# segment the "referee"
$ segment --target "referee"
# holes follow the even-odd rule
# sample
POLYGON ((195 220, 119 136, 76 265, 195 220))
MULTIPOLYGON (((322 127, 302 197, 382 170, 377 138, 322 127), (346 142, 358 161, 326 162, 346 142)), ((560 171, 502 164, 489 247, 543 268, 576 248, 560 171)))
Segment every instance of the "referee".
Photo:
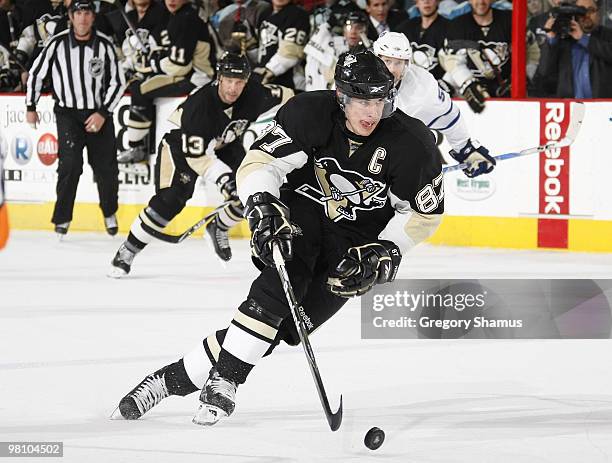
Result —
POLYGON ((52 219, 57 234, 66 235, 71 222, 78 183, 83 167, 83 147, 87 147, 88 161, 93 171, 98 190, 100 207, 102 211, 107 232, 111 235, 117 234, 118 226, 115 214, 118 208, 118 169, 116 157, 116 141, 112 113, 124 92, 125 80, 121 70, 110 38, 93 28, 95 16, 92 0, 73 0, 69 8, 69 17, 72 27, 56 34, 46 45, 32 65, 27 84, 27 122, 35 127, 39 119, 36 109, 44 78, 51 76, 58 136, 58 178, 56 188, 57 198, 52 219))

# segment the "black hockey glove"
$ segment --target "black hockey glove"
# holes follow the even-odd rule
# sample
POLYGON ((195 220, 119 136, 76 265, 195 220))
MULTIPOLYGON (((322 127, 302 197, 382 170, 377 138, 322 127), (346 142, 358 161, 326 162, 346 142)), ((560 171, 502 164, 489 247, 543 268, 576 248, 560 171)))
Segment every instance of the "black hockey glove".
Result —
POLYGON ((216 184, 219 191, 223 196, 225 201, 231 201, 239 199, 238 198, 235 175, 234 173, 224 173, 216 180, 216 184))
POLYGON ((463 171, 467 177, 474 177, 491 172, 494 168, 496 164, 496 160, 489 154, 489 150, 479 144, 479 142, 475 140, 468 140, 465 146, 458 152, 452 149, 449 153, 454 159, 460 163, 466 163, 468 166, 463 171))
POLYGON ((272 243, 277 243, 285 260, 291 260, 293 251, 292 246, 292 236, 295 229, 290 222, 290 213, 288 208, 277 198, 268 192, 254 193, 249 197, 245 206, 245 216, 252 234, 250 243, 253 255, 260 259, 267 266, 274 266, 272 254, 272 243))
POLYGON ((473 112, 477 113, 481 113, 485 107, 486 98, 490 96, 484 87, 480 85, 477 81, 471 81, 463 86, 460 91, 461 94, 467 102, 473 112))
POLYGON ((327 285, 329 291, 338 296, 345 297, 361 296, 368 291, 376 284, 391 282, 395 279, 402 258, 399 248, 392 241, 380 240, 380 241, 356 247, 349 248, 345 255, 328 278, 327 285))

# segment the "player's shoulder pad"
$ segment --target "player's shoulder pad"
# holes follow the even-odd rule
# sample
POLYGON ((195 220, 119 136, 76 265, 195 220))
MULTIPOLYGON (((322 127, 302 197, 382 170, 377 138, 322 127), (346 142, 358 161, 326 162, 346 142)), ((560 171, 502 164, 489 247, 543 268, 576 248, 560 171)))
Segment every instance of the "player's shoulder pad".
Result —
POLYGON ((331 134, 334 122, 333 118, 335 113, 339 110, 339 106, 336 100, 335 91, 329 90, 321 90, 317 91, 305 92, 296 95, 288 100, 279 110, 275 119, 282 125, 289 135, 297 136, 300 142, 312 146, 320 146, 326 142, 331 134))
POLYGON ((414 81, 412 84, 419 88, 420 92, 434 93, 437 95, 439 87, 438 82, 431 72, 419 66, 411 65, 409 71, 412 75, 414 81))
POLYGON ((292 3, 290 3, 283 9, 287 11, 286 12, 286 13, 292 16, 304 16, 308 17, 309 16, 307 12, 302 8, 292 3))
POLYGON ((214 100, 217 93, 217 88, 216 81, 212 81, 201 87, 193 90, 188 96, 186 100, 180 105, 183 109, 188 108, 200 109, 209 108, 214 100))
POLYGON ((430 129, 420 120, 409 116, 400 110, 398 108, 389 119, 389 128, 392 133, 396 145, 400 147, 404 146, 411 148, 420 145, 423 149, 418 151, 424 154, 422 155, 429 156, 437 150, 436 145, 436 138, 430 129))
POLYGON ((303 92, 296 95, 287 102, 283 107, 283 116, 301 117, 305 125, 310 124, 313 128, 321 124, 316 121, 332 120, 330 115, 339 108, 338 104, 336 100, 335 91, 331 90, 316 90, 318 91, 303 92))

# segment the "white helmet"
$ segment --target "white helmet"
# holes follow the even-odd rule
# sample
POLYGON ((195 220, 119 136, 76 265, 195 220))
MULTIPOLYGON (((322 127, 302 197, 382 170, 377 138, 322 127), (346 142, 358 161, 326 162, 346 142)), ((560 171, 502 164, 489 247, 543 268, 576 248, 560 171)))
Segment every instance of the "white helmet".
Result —
POLYGON ((410 60, 412 55, 412 51, 410 43, 407 37, 403 33, 393 32, 385 32, 373 43, 373 51, 378 56, 383 56, 405 60, 410 60))

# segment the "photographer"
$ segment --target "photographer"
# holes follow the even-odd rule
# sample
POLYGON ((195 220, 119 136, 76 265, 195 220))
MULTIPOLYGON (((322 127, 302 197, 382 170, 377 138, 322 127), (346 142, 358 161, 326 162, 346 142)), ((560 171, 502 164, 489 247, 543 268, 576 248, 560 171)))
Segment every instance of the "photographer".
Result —
POLYGON ((551 16, 546 23, 547 39, 542 48, 541 58, 538 73, 545 87, 554 89, 554 96, 565 98, 612 98, 612 29, 601 26, 599 9, 596 0, 578 0, 575 4, 563 2, 557 7, 551 10, 551 16))

